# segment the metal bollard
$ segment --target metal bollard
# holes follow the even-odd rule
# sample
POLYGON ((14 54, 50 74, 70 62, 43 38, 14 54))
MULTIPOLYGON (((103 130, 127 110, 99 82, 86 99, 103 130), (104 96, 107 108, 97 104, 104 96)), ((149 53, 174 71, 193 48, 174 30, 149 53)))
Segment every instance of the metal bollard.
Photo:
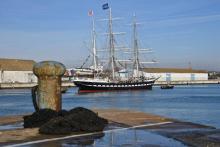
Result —
POLYGON ((47 108, 52 109, 58 111, 62 109, 61 90, 61 79, 62 75, 64 75, 66 69, 64 65, 61 63, 54 61, 44 61, 35 64, 33 70, 34 74, 38 77, 38 88, 36 89, 37 95, 37 100, 35 99, 37 104, 38 110, 41 109, 47 108))

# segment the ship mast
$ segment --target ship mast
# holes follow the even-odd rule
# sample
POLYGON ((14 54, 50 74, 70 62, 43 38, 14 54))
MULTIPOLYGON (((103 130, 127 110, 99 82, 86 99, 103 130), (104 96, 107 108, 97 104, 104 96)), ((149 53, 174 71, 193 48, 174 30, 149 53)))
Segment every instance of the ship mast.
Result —
POLYGON ((140 66, 139 59, 139 51, 138 46, 137 31, 137 26, 136 17, 134 13, 133 20, 133 43, 134 57, 134 66, 133 64, 135 71, 136 69, 136 76, 139 77, 140 66))
POLYGON ((144 73, 139 69, 142 67, 140 67, 140 63, 144 64, 148 64, 157 63, 156 61, 144 62, 141 61, 141 63, 139 58, 140 52, 141 51, 148 52, 152 52, 151 49, 140 49, 138 45, 137 29, 137 25, 141 24, 139 23, 137 23, 136 20, 136 16, 134 13, 133 18, 133 24, 132 22, 133 28, 133 49, 134 53, 133 68, 133 77, 135 74, 134 70, 135 71, 136 69, 136 77, 140 77, 141 76, 143 77, 144 73), (141 75, 140 75, 140 71, 141 71, 141 75))
POLYGON ((112 77, 113 81, 115 78, 115 55, 114 42, 114 38, 112 26, 112 12, 110 7, 109 12, 109 59, 111 67, 112 77))
POLYGON ((93 39, 92 44, 93 48, 92 46, 93 50, 92 49, 93 52, 93 62, 94 70, 97 71, 97 65, 98 67, 97 62, 97 56, 96 43, 96 39, 95 24, 94 18, 92 15, 92 26, 93 24, 92 31, 92 41, 93 39))

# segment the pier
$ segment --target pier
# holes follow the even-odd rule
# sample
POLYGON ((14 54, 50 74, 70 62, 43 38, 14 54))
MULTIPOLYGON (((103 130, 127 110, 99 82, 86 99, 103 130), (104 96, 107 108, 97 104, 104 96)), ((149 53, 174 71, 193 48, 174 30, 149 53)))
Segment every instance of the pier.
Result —
MULTIPOLYGON (((143 130, 149 132, 149 131, 162 136, 174 139, 181 142, 186 145, 203 147, 210 146, 220 146, 220 130, 213 127, 189 122, 180 121, 175 119, 167 118, 160 116, 136 111, 115 109, 93 109, 100 116, 107 119, 112 124, 117 124, 124 128, 128 128, 143 130)), ((52 144, 53 141, 61 140, 72 137, 74 140, 74 133, 70 136, 65 136, 61 135, 57 136, 51 135, 40 135, 38 132, 38 128, 26 129, 22 128, 13 129, 5 130, 0 131, 0 145, 12 145, 16 146, 29 145, 36 145, 39 143, 46 143, 50 142, 52 144)), ((22 117, 24 116, 18 115, 20 116, 1 117, 0 125, 7 125, 11 124, 11 125, 22 122, 22 117)), ((120 129, 116 130, 120 132, 120 129)), ((83 135, 89 135, 88 133, 83 135)))
MULTIPOLYGON (((20 89, 31 88, 37 85, 37 83, 0 83, 0 89, 20 89)), ((70 82, 62 82, 62 87, 75 87, 74 83, 70 82)))

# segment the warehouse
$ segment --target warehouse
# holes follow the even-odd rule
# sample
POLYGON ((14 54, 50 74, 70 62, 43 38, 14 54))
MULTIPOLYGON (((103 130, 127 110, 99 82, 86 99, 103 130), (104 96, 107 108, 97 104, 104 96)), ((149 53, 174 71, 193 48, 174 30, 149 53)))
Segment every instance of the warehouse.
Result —
POLYGON ((144 71, 147 77, 148 76, 161 77, 157 80, 160 81, 168 81, 166 82, 173 81, 197 81, 208 80, 208 71, 202 70, 187 69, 169 68, 145 68, 144 71))
POLYGON ((27 60, 9 59, 4 59, 0 58, 0 83, 30 83, 37 82, 37 78, 36 77, 33 73, 33 65, 36 63, 32 60, 27 60))

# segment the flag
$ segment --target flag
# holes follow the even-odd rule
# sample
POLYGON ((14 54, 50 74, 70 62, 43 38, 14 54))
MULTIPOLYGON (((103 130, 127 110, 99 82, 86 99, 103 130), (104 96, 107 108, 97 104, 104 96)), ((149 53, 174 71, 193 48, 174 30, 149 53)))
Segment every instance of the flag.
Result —
POLYGON ((89 10, 88 15, 89 16, 93 16, 93 10, 89 10))
POLYGON ((109 9, 108 3, 106 3, 102 5, 102 9, 104 10, 109 9))

